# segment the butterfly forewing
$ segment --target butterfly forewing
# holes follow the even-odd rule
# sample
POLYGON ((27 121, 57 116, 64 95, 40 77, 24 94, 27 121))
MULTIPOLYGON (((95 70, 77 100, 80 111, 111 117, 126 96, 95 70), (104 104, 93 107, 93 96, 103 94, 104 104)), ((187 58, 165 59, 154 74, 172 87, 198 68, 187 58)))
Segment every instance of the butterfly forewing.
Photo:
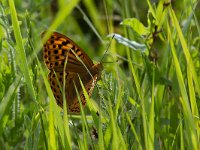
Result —
MULTIPOLYGON (((76 87, 80 96, 83 107, 86 103, 80 83, 79 76, 90 97, 92 93, 96 82, 100 79, 101 73, 103 67, 101 63, 96 64, 94 65, 92 61, 88 56, 77 44, 67 37, 57 32, 53 32, 49 38, 44 44, 44 50, 43 55, 44 61, 50 71, 48 78, 52 90, 57 103, 61 107, 63 107, 63 91, 66 97, 68 110, 71 112, 80 112, 80 107, 75 88, 76 87), (64 83, 65 80, 65 85, 64 83)), ((45 32, 43 32, 42 35, 43 36, 45 32)))
POLYGON ((94 65, 92 61, 87 55, 77 44, 67 37, 59 33, 55 32, 54 32, 47 41, 44 45, 44 59, 46 64, 49 69, 54 69, 56 72, 56 68, 58 70, 62 70, 64 66, 66 58, 67 55, 67 61, 66 70, 76 72, 80 72, 85 71, 85 67, 83 65, 77 58, 73 53, 72 51, 74 51, 83 62, 86 66, 88 68, 89 68, 94 65))

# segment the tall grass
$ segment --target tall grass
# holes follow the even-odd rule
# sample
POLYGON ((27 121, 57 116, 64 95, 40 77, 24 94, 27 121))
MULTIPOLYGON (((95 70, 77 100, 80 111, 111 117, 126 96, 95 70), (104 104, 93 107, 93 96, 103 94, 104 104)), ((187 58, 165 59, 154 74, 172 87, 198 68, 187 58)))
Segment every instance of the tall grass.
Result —
POLYGON ((162 0, 156 3, 150 1, 140 2, 132 0, 120 1, 104 0, 100 2, 91 0, 75 1, 47 1, 43 0, 31 2, 4 0, 0 2, 0 58, 1 62, 0 71, 0 149, 128 149, 200 149, 200 121, 199 114, 200 84, 199 38, 200 34, 199 25, 198 2, 189 0, 168 2, 162 0), (77 115, 68 114, 65 100, 63 109, 58 107, 55 100, 47 79, 48 72, 42 60, 42 41, 46 39, 51 32, 55 30, 67 35, 77 42, 93 60, 100 61, 108 46, 108 50, 103 60, 104 69, 102 76, 90 99, 83 85, 82 86, 87 103, 85 108, 81 108, 81 113, 77 115), (47 28, 49 32, 43 39, 39 36, 47 28), (109 37, 113 37, 112 41, 109 37))

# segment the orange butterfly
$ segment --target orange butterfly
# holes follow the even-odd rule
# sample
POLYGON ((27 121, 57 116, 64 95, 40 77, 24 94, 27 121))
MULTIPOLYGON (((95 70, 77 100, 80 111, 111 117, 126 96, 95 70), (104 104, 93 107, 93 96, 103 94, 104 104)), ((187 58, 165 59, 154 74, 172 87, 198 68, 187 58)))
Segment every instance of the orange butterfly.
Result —
MULTIPOLYGON (((65 92, 67 103, 68 112, 72 112, 76 113, 80 112, 80 107, 79 103, 74 84, 75 84, 80 96, 83 107, 86 105, 86 101, 83 92, 80 82, 79 77, 80 77, 87 92, 90 97, 96 84, 96 83, 100 78, 103 67, 102 63, 93 64, 92 60, 88 56, 78 45, 69 38, 62 34, 55 32, 53 32, 49 39, 43 44, 43 55, 44 61, 46 65, 50 71, 48 78, 53 93, 58 105, 63 108, 63 96, 60 87, 63 88, 63 83, 65 79, 65 92)), ((41 37, 43 37, 45 32, 43 32, 41 37)))

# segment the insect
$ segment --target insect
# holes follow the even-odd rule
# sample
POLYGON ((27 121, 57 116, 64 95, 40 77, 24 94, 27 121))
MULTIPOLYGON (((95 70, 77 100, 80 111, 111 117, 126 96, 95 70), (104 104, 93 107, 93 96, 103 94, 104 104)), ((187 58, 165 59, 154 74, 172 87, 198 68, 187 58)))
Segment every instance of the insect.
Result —
MULTIPOLYGON (((66 36, 57 32, 53 32, 51 35, 43 45, 43 58, 46 65, 50 71, 48 75, 48 79, 55 98, 58 105, 63 108, 63 96, 62 92, 65 92, 65 96, 66 98, 68 111, 71 113, 80 113, 80 105, 78 100, 77 93, 75 87, 75 85, 77 89, 83 106, 85 106, 86 102, 80 82, 80 78, 89 96, 91 96, 95 85, 98 80, 100 80, 101 74, 103 67, 102 63, 93 64, 92 60, 89 57, 76 43, 66 36), (65 87, 63 87, 65 79, 65 87), (60 90, 62 89, 65 91, 60 90)), ((43 32, 42 37, 44 36, 45 32, 43 32)))

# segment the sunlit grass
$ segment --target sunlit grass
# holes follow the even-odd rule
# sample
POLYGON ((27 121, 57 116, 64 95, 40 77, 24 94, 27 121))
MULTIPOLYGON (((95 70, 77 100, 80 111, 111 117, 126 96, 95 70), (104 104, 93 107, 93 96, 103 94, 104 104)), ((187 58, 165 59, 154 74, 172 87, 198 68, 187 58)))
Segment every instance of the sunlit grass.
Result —
POLYGON ((106 0, 96 5, 95 1, 72 1, 66 5, 64 1, 58 1, 58 8, 55 12, 48 6, 51 2, 44 1, 29 3, 30 7, 21 1, 16 2, 11 0, 7 1, 3 0, 0 4, 0 58, 1 62, 0 71, 0 149, 100 149, 200 149, 200 120, 199 115, 200 84, 199 37, 198 14, 194 13, 198 6, 187 1, 183 1, 184 12, 178 9, 177 4, 160 1, 156 4, 144 1, 149 11, 145 18, 134 18, 133 12, 140 16, 140 8, 144 2, 137 3, 138 7, 132 8, 132 2, 126 1, 122 3, 106 0), (88 105, 81 109, 81 113, 77 115, 68 114, 67 107, 62 108, 58 107, 55 100, 47 79, 48 72, 42 60, 42 41, 40 34, 46 29, 63 33, 75 40, 93 60, 97 61, 101 59, 109 44, 111 44, 103 60, 104 69, 101 77, 90 99, 83 86, 83 91, 88 105), (21 8, 26 7, 31 8, 26 11, 21 8), (120 19, 121 25, 115 23, 120 19), (113 33, 117 34, 112 40, 113 33), (47 4, 41 7, 40 4, 47 4))

